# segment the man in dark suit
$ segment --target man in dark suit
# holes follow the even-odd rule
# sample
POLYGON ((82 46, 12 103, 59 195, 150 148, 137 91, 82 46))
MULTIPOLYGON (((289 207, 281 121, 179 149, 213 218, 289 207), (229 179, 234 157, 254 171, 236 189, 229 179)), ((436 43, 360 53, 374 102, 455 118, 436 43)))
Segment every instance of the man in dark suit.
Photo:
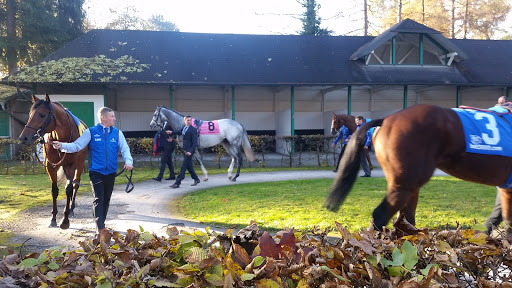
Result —
POLYGON ((165 125, 167 126, 159 131, 160 135, 160 141, 162 141, 164 149, 161 158, 161 164, 159 173, 157 177, 152 180, 161 181, 165 172, 167 166, 169 169, 170 173, 168 178, 165 178, 165 180, 175 180, 176 178, 174 172, 174 168, 172 159, 172 155, 176 147, 176 142, 174 138, 171 134, 171 129, 172 129, 170 125, 165 125))
POLYGON ((183 135, 183 145, 182 149, 184 153, 184 157, 180 172, 174 184, 169 187, 174 188, 179 188, 181 182, 185 177, 185 171, 188 170, 191 176, 194 180, 194 183, 190 186, 196 186, 200 181, 197 175, 194 170, 192 162, 192 157, 197 147, 198 143, 197 137, 198 139, 197 129, 191 125, 192 119, 190 115, 184 116, 184 121, 186 125, 181 131, 171 131, 171 135, 173 132, 174 134, 178 133, 183 135))

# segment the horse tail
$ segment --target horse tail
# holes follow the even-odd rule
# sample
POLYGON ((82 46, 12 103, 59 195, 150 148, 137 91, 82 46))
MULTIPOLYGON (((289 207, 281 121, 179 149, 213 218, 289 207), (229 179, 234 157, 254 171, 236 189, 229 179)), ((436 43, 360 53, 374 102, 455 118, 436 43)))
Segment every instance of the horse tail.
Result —
POLYGON ((243 149, 248 161, 252 162, 255 161, 255 157, 252 150, 250 142, 248 136, 247 132, 244 127, 243 130, 243 134, 242 145, 243 149))
POLYGON ((332 211, 338 211, 341 205, 350 191, 357 177, 360 166, 360 161, 362 150, 367 132, 372 128, 381 125, 384 119, 377 119, 369 122, 360 127, 352 136, 347 145, 346 149, 343 154, 339 167, 340 171, 339 171, 329 194, 324 205, 324 207, 332 211))

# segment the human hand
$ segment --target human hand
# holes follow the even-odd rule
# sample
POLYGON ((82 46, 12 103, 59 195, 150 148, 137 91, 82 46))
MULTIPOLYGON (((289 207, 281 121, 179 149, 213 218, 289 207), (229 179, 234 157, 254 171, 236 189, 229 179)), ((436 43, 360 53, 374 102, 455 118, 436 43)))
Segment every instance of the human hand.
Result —
POLYGON ((52 145, 54 149, 59 150, 62 146, 61 142, 57 141, 52 141, 51 145, 52 145))
POLYGON ((368 146, 364 146, 363 148, 364 150, 368 150, 368 146))
POLYGON ((186 152, 185 155, 190 156, 191 156, 191 152, 186 152))
POLYGON ((170 135, 171 133, 172 135, 172 131, 170 130, 165 130, 166 133, 170 135))
POLYGON ((335 145, 336 144, 332 143, 332 147, 335 147, 335 145))
POLYGON ((125 170, 129 171, 133 169, 133 166, 128 164, 125 164, 124 167, 125 170))

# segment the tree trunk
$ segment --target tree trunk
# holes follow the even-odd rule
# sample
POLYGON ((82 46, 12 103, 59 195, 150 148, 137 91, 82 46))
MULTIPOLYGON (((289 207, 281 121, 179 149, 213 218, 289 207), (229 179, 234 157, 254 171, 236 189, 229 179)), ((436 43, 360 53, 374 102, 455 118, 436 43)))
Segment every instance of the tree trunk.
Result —
POLYGON ((400 23, 401 22, 402 6, 402 0, 399 0, 398 7, 397 23, 400 23))
POLYGON ((8 72, 10 76, 17 71, 17 62, 16 27, 16 15, 17 5, 16 0, 6 0, 6 11, 7 17, 6 28, 7 36, 6 55, 8 66, 8 72))
POLYGON ((452 0, 451 18, 451 38, 454 39, 455 39, 455 1, 457 0, 452 0))
POLYGON ((368 9, 368 5, 367 0, 364 0, 364 36, 368 36, 368 12, 367 14, 368 9))
POLYGON ((469 6, 469 0, 466 0, 465 7, 465 13, 463 21, 463 39, 465 39, 467 38, 468 28, 468 24, 469 6))

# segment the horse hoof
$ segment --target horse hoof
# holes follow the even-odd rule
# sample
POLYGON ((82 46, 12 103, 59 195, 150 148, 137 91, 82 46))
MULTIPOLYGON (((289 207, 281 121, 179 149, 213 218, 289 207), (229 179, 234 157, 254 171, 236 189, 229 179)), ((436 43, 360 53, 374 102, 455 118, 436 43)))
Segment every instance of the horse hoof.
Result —
POLYGON ((204 178, 203 181, 208 181, 208 178, 204 178))
POLYGON ((71 210, 68 216, 69 217, 74 217, 74 212, 72 211, 71 210))
POLYGON ((51 222, 49 226, 50 227, 57 227, 57 225, 56 220, 51 220, 51 222))
POLYGON ((229 180, 233 181, 231 182, 236 182, 236 178, 234 178, 229 180))
POLYGON ((68 221, 64 221, 64 219, 60 225, 60 228, 63 229, 68 229, 70 225, 69 219, 68 221))
POLYGON ((234 178, 232 176, 228 176, 228 180, 232 180, 234 178))

